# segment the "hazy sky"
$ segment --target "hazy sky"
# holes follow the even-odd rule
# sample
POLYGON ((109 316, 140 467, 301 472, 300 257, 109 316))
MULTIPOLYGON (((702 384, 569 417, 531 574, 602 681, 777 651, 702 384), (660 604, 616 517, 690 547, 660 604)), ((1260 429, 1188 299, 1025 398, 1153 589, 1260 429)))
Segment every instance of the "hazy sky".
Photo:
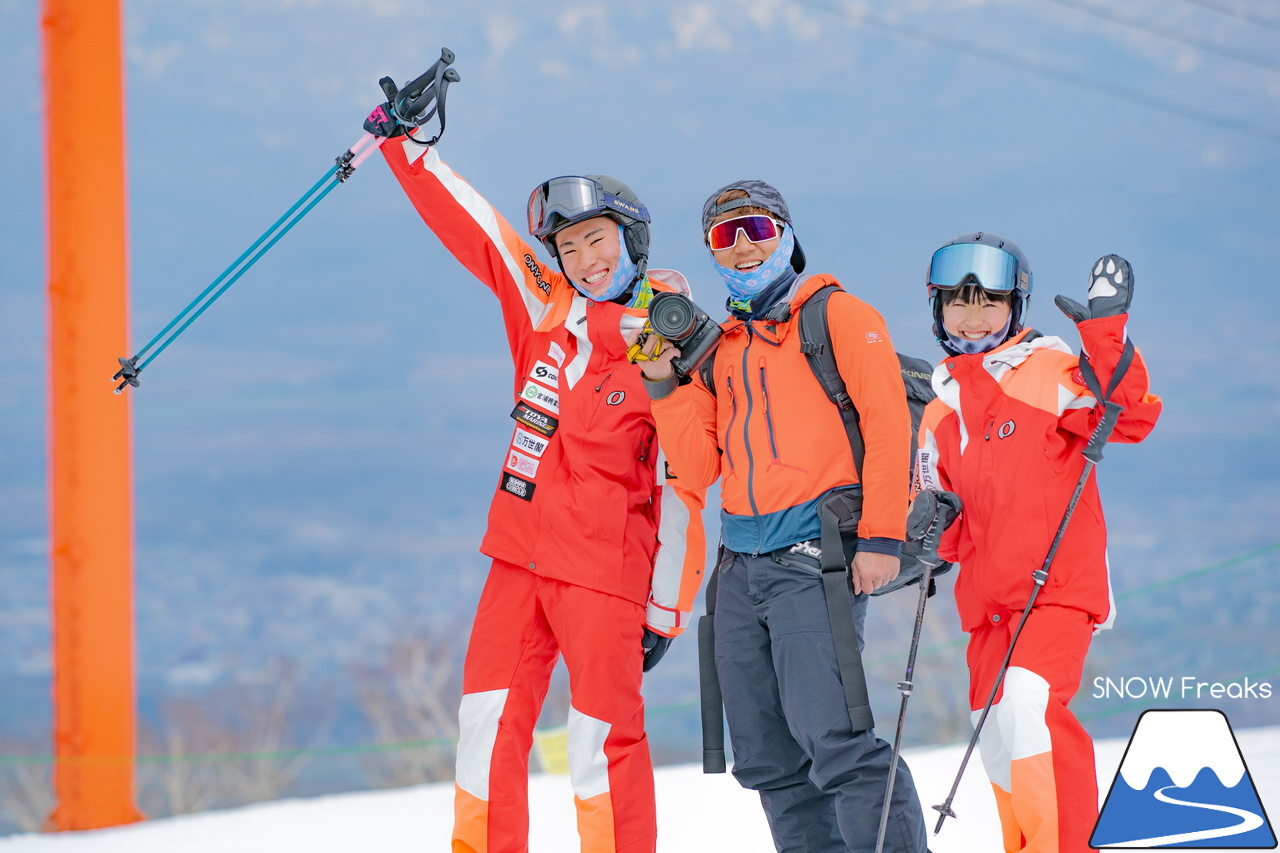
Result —
MULTIPOLYGON (((1138 286, 1130 326, 1167 406, 1164 420, 1144 447, 1111 450, 1102 475, 1115 549, 1146 572, 1176 572, 1274 541, 1280 515, 1273 493, 1280 475, 1280 333, 1276 327, 1280 160, 1280 7, 1260 0, 926 0, 844 3, 821 0, 654 0, 650 3, 376 0, 131 0, 125 4, 133 344, 144 343, 285 209, 359 136, 362 118, 381 98, 378 77, 413 78, 448 45, 459 57, 441 155, 518 226, 531 188, 550 175, 608 172, 630 182, 654 214, 652 265, 684 270, 705 307, 718 310, 725 294, 698 237, 700 204, 713 189, 745 176, 768 180, 786 195, 813 272, 830 272, 884 313, 899 350, 935 359, 922 278, 930 253, 954 235, 990 230, 1019 242, 1036 273, 1030 323, 1077 344, 1073 329, 1051 305, 1056 292, 1081 297, 1092 260, 1113 251, 1132 261, 1138 286)), ((383 479, 408 471, 466 517, 432 534, 471 554, 507 433, 509 367, 492 298, 441 250, 376 157, 308 217, 144 374, 143 388, 134 395, 141 546, 156 540, 160 510, 178 493, 235 484, 260 519, 292 518, 294 534, 323 544, 344 522, 317 505, 316 488, 289 484, 279 465, 342 472, 344 488, 372 507, 383 479)), ((0 0, 0 416, 0 556, 38 555, 44 533, 44 412, 43 103, 37 2, 0 0)), ((55 97, 58 133, 93 134, 55 97)))

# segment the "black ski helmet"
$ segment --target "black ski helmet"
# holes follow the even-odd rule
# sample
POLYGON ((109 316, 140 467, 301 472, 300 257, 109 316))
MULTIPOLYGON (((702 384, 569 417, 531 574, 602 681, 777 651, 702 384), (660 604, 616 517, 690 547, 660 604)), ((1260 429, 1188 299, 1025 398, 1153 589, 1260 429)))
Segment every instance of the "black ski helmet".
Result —
POLYGON ((631 260, 637 267, 639 278, 645 275, 649 250, 649 215, 647 209, 632 189, 620 180, 607 175, 592 174, 583 176, 565 176, 548 180, 537 187, 530 196, 528 210, 530 235, 539 239, 564 272, 554 235, 567 226, 599 216, 608 216, 622 226, 625 247, 631 260))
POLYGON ((952 290, 970 284, 976 284, 988 293, 1012 294, 1010 324, 1005 340, 1011 339, 1023 329, 1032 290, 1033 277, 1028 258, 1015 243, 990 232, 974 232, 954 238, 934 252, 926 275, 926 288, 934 319, 933 332, 941 347, 951 355, 960 355, 948 343, 946 331, 943 325, 941 291, 952 290))

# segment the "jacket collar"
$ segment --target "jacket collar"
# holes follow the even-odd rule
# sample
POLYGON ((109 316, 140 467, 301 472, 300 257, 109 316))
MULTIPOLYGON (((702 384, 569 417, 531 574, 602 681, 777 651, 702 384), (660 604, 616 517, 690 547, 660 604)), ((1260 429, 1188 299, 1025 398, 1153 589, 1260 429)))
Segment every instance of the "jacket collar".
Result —
POLYGON ((731 316, 720 325, 726 334, 738 333, 750 327, 750 332, 773 344, 780 343, 797 324, 795 320, 800 307, 819 290, 830 284, 840 286, 839 280, 828 274, 798 275, 788 290, 764 316, 746 320, 731 316))

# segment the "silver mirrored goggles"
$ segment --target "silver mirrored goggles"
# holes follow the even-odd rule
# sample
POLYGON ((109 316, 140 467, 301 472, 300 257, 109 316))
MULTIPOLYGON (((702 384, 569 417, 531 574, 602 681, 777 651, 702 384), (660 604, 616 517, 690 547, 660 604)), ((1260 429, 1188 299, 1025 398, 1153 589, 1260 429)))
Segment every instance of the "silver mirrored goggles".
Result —
POLYGON ((1010 253, 991 245, 973 242, 967 242, 946 246, 936 251, 932 257, 928 274, 928 288, 931 293, 935 288, 950 289, 961 286, 971 275, 984 290, 992 292, 1010 292, 1028 294, 1030 290, 1030 277, 1027 271, 1019 269, 1018 260, 1010 253))
POLYGON ((529 231, 532 236, 542 239, 566 223, 574 222, 613 211, 642 222, 650 222, 646 207, 625 200, 605 191, 601 184, 593 179, 575 176, 561 176, 545 182, 534 190, 530 198, 528 208, 529 231))

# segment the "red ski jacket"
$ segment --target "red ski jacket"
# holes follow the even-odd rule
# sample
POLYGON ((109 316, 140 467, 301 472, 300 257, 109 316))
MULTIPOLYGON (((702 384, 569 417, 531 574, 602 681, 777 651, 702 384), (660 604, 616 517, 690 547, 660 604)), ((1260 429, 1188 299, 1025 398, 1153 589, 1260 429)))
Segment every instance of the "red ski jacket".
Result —
MULTIPOLYGON (((539 263, 533 250, 485 199, 441 161, 436 151, 407 140, 393 140, 381 147, 388 163, 419 214, 451 253, 498 297, 515 369, 511 415, 514 425, 491 506, 481 552, 549 577, 647 605, 646 624, 658 633, 674 637, 686 627, 705 563, 705 542, 701 519, 704 491, 684 488, 660 466, 655 425, 639 371, 627 363, 625 333, 643 326, 647 309, 585 299, 561 273, 539 263)), ((689 291, 683 276, 675 271, 649 270, 651 289, 689 291)))
MULTIPOLYGON (((939 397, 927 406, 920 426, 915 487, 956 491, 963 501, 963 513, 944 535, 939 552, 943 558, 960 564, 955 593, 963 629, 970 632, 986 620, 999 624, 1024 608, 1034 585, 1032 573, 1041 568, 1086 460, 1081 454, 1103 411, 1081 378, 1078 359, 1061 339, 1026 331, 989 353, 950 357, 935 369, 932 386, 939 397)), ((1086 611, 1102 627, 1109 627, 1113 606, 1106 554, 1106 529, 1095 478, 1089 477, 1036 603, 1055 604, 1086 611)), ((1153 428, 1163 404, 1149 392, 1147 369, 1137 353, 1111 398, 1125 408, 1109 440, 1128 443, 1141 441, 1153 428)), ((1084 348, 1105 392, 1125 344, 1127 315, 1086 320, 1078 325, 1084 348)))

